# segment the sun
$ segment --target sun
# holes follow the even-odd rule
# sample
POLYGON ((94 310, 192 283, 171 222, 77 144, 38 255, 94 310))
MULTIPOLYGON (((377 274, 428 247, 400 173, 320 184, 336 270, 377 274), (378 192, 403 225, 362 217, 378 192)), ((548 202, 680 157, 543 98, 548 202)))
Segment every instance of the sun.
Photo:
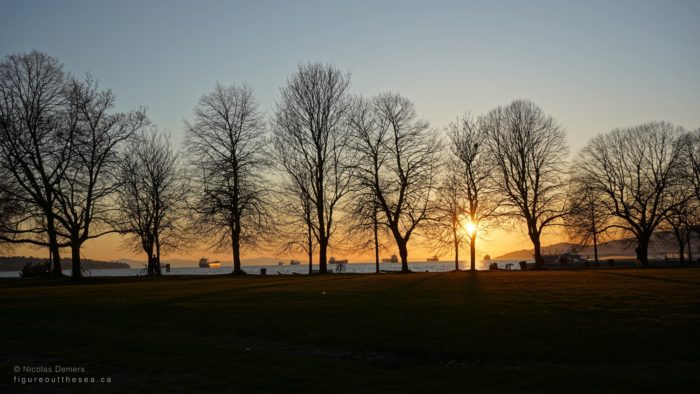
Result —
POLYGON ((470 236, 473 236, 477 229, 477 227, 474 223, 470 222, 469 222, 465 224, 465 229, 470 236))
POLYGON ((467 217, 462 220, 462 227, 471 238, 478 230, 478 225, 471 220, 471 219, 467 217))

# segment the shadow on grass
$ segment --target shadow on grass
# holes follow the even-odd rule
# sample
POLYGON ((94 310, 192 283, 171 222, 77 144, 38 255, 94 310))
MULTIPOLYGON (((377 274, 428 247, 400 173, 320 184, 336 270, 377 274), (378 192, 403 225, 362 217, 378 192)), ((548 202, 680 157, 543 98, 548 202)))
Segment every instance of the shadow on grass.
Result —
POLYGON ((596 274, 609 275, 619 276, 632 278, 643 279, 666 282, 674 283, 687 284, 691 285, 700 286, 700 282, 689 281, 687 280, 676 279, 661 277, 649 276, 624 272, 596 271, 588 271, 596 274))

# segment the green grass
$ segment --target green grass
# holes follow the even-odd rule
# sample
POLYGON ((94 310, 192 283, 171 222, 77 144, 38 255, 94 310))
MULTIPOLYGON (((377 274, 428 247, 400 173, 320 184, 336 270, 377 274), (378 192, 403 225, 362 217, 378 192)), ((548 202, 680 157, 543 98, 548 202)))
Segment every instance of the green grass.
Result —
POLYGON ((524 272, 434 273, 413 274, 243 277, 91 278, 75 283, 70 280, 5 280, 0 282, 0 302, 2 358, 1 392, 61 391, 66 392, 180 392, 197 391, 260 392, 490 392, 499 393, 694 392, 700 385, 700 268, 524 272), (89 376, 111 376, 112 384, 20 385, 12 382, 12 365, 84 366, 89 376))

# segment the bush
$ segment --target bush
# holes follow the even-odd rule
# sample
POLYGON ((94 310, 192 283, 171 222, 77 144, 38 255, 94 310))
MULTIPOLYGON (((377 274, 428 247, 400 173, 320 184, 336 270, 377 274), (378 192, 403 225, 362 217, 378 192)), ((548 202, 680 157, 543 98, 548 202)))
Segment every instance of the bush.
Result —
POLYGON ((20 277, 24 278, 33 277, 41 277, 50 276, 51 272, 51 265, 50 261, 44 261, 46 262, 35 264, 30 263, 32 262, 27 262, 20 273, 20 277))

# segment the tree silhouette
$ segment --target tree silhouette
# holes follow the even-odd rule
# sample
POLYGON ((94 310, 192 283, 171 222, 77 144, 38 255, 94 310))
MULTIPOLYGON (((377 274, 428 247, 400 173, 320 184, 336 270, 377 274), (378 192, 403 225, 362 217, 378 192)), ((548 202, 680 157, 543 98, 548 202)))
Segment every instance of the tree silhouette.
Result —
POLYGON ((233 274, 245 274, 241 267, 241 246, 255 247, 260 239, 270 231, 272 220, 269 193, 265 176, 270 165, 266 149, 265 126, 252 90, 248 85, 226 86, 217 84, 213 92, 202 96, 195 109, 195 116, 192 123, 186 123, 187 131, 185 142, 189 169, 188 173, 193 197, 190 207, 194 213, 192 223, 196 233, 207 239, 213 239, 214 247, 219 250, 231 250, 233 254, 233 274))
POLYGON ((459 271, 459 251, 462 246, 470 246, 471 237, 463 227, 467 204, 461 191, 460 182, 454 171, 450 171, 442 180, 436 190, 437 200, 436 199, 434 221, 428 229, 430 244, 439 253, 452 250, 454 253, 454 270, 459 271))
POLYGON ((379 251, 385 247, 380 241, 386 233, 387 227, 382 221, 380 229, 380 215, 383 215, 374 186, 375 182, 374 174, 378 174, 384 165, 387 158, 386 152, 382 147, 382 141, 385 137, 383 132, 387 130, 379 130, 379 121, 373 101, 360 97, 356 97, 353 102, 352 109, 348 118, 348 124, 353 136, 350 143, 353 151, 357 152, 357 164, 353 178, 352 197, 345 207, 351 219, 349 229, 350 239, 357 243, 359 248, 374 247, 375 273, 380 273, 380 264, 379 251))
POLYGON ((115 95, 109 90, 100 91, 97 82, 88 76, 85 81, 73 80, 69 82, 66 96, 70 121, 73 126, 70 159, 55 190, 56 204, 56 219, 61 225, 57 232, 69 241, 72 253, 72 277, 80 277, 82 273, 80 250, 85 241, 114 231, 110 225, 114 207, 111 201, 117 187, 117 181, 114 176, 118 165, 118 151, 127 139, 149 123, 143 109, 125 113, 110 113, 115 101, 115 95))
POLYGON ((276 224, 277 243, 279 253, 291 252, 296 253, 303 253, 307 258, 309 275, 313 273, 313 255, 318 244, 314 236, 315 210, 313 203, 310 197, 309 176, 304 174, 303 171, 292 170, 292 163, 282 147, 277 146, 278 157, 281 157, 280 165, 287 175, 282 180, 275 204, 280 214, 276 224), (290 176, 294 174, 299 176, 290 176))
POLYGON ((638 264, 644 267, 648 266, 648 244, 654 232, 668 214, 692 196, 692 190, 683 190, 682 185, 687 173, 681 154, 681 129, 665 122, 654 122, 624 129, 615 129, 592 139, 577 157, 576 166, 590 187, 600 195, 599 200, 607 213, 616 219, 614 226, 635 235, 637 242, 636 252, 638 264))
POLYGON ((371 203, 376 202, 381 218, 379 222, 386 227, 396 243, 402 263, 402 272, 408 272, 408 253, 407 244, 418 227, 429 219, 434 210, 433 196, 437 174, 440 166, 438 155, 440 145, 436 134, 430 131, 427 122, 418 120, 413 103, 400 95, 391 93, 383 93, 373 99, 371 104, 374 120, 373 124, 359 118, 364 110, 355 110, 353 116, 353 146, 357 162, 355 173, 361 185, 371 192, 367 200, 371 203))
POLYGON ((565 217, 566 232, 571 240, 578 245, 584 246, 593 245, 594 251, 594 263, 598 265, 598 247, 599 243, 605 241, 609 230, 613 228, 610 214, 605 208, 601 201, 602 195, 596 188, 591 186, 590 182, 584 177, 572 178, 570 206, 565 217))
POLYGON ((14 181, 12 174, 5 168, 0 165, 0 251, 4 250, 11 250, 14 246, 13 242, 19 235, 19 230, 23 225, 29 210, 24 204, 23 201, 17 198, 22 193, 18 186, 14 181))
POLYGON ((348 157, 347 147, 346 118, 350 103, 348 96, 350 76, 342 73, 333 66, 319 63, 301 64, 281 90, 281 96, 273 122, 273 137, 276 147, 284 149, 291 165, 283 167, 290 178, 309 177, 308 190, 303 191, 314 206, 314 214, 313 233, 318 244, 319 256, 319 273, 327 273, 327 252, 331 238, 337 226, 336 215, 339 203, 349 191, 352 168, 347 165, 348 157))
MULTIPOLYGON (((486 123, 482 117, 474 117, 468 114, 450 124, 447 131, 450 140, 451 156, 448 170, 454 177, 454 186, 453 197, 447 200, 448 204, 439 204, 443 207, 458 206, 457 201, 461 201, 462 212, 451 220, 461 221, 466 220, 472 228, 464 234, 470 248, 470 270, 474 271, 476 267, 476 241, 481 231, 485 231, 488 224, 498 216, 497 210, 501 205, 501 199, 497 190, 493 175, 495 171, 494 162, 488 158, 486 139, 488 138, 486 123), (448 203, 457 198, 452 205, 448 203)), ((453 228, 453 236, 458 233, 453 228)), ((459 244, 455 243, 456 253, 459 244)), ((457 223, 461 229, 462 223, 457 223)))
POLYGON ((690 170, 689 179, 691 183, 697 200, 700 202, 700 128, 686 134, 682 139, 681 148, 684 158, 690 170))
POLYGON ((535 268, 542 268, 544 261, 541 252, 541 234, 545 228, 557 223, 565 214, 566 194, 564 188, 566 181, 565 165, 568 149, 564 130, 536 104, 526 100, 517 100, 506 106, 497 108, 489 113, 484 120, 488 146, 488 155, 493 161, 497 189, 505 198, 501 206, 502 213, 523 221, 527 228, 527 233, 534 247, 535 268))
POLYGON ((16 187, 5 192, 12 192, 11 198, 27 208, 26 215, 11 229, 13 236, 2 236, 6 242, 30 244, 49 247, 54 275, 63 275, 59 248, 69 244, 59 239, 55 208, 57 187, 70 163, 73 147, 73 135, 74 130, 65 110, 66 106, 65 87, 66 77, 58 60, 44 53, 34 51, 26 54, 8 55, 0 64, 0 154, 1 164, 5 172, 10 175, 16 187))
POLYGON ((181 185, 181 176, 178 166, 178 159, 167 137, 156 130, 138 133, 136 137, 131 139, 121 158, 118 174, 119 186, 116 201, 120 214, 116 224, 122 234, 126 235, 125 243, 135 251, 141 250, 148 255, 147 274, 152 276, 161 274, 160 263, 161 253, 168 249, 177 249, 184 239, 183 219, 184 215, 185 188, 181 185))

